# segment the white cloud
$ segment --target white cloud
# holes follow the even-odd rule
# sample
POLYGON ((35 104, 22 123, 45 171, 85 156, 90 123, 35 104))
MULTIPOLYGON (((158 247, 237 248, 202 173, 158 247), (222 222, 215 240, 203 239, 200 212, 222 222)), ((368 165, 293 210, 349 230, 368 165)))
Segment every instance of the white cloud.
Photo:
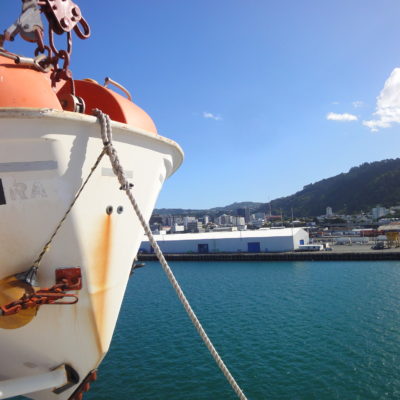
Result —
POLYGON ((203 112, 203 117, 207 119, 213 119, 217 121, 223 120, 222 119, 222 117, 218 115, 215 115, 209 112, 203 112))
POLYGON ((339 105, 340 103, 338 101, 334 101, 330 104, 335 105, 339 105))
POLYGON ((326 115, 327 120, 338 121, 344 122, 345 121, 357 121, 358 119, 358 117, 352 114, 346 113, 344 113, 340 114, 331 112, 326 115))
POLYGON ((364 106, 364 102, 362 101, 356 101, 352 102, 353 107, 356 108, 360 108, 364 106))
POLYGON ((377 118, 367 121, 363 121, 363 125, 367 126, 372 131, 377 131, 381 128, 388 128, 396 123, 400 123, 400 68, 395 68, 385 83, 384 87, 377 98, 376 109, 375 113, 373 114, 377 118))

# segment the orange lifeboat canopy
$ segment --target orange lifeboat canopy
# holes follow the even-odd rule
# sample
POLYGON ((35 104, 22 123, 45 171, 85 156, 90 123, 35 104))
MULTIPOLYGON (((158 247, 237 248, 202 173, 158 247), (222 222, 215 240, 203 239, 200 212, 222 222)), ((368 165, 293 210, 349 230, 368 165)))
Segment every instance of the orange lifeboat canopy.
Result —
MULTIPOLYGON (((0 107, 21 108, 48 108, 63 111, 62 102, 58 99, 63 99, 70 89, 70 84, 67 82, 62 85, 57 85, 57 90, 53 90, 50 78, 50 74, 41 72, 29 67, 15 64, 14 60, 8 58, 0 55, 0 107)), ((85 113, 91 115, 93 109, 97 108, 109 115, 112 120, 127 124, 151 133, 157 134, 157 129, 153 121, 146 112, 131 101, 112 90, 100 85, 96 81, 89 80, 75 80, 75 94, 84 100, 86 108, 85 113)))
MULTIPOLYGON (((82 98, 85 103, 85 113, 92 116, 92 110, 97 108, 109 115, 112 120, 124 123, 141 129, 148 132, 157 134, 157 129, 152 119, 146 112, 131 101, 112 90, 102 86, 93 80, 88 79, 86 80, 79 80, 75 81, 75 89, 76 95, 82 98)), ((70 86, 67 83, 61 90, 61 92, 70 86)))
POLYGON ((49 108, 59 110, 63 110, 56 94, 52 89, 49 75, 29 67, 18 65, 11 59, 0 55, 0 107, 25 108, 49 108))

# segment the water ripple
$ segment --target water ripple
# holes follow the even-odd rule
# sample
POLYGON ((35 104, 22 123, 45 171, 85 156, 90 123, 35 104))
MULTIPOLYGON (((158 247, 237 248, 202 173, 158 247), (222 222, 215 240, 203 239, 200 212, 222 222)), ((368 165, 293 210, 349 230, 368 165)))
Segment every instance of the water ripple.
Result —
MULTIPOLYGON (((263 262, 211 263, 173 263, 174 272, 213 342, 250 399, 320 399, 400 399, 400 262, 263 262)), ((89 394, 88 399, 186 400, 235 399, 234 395, 200 340, 158 265, 149 262, 146 268, 137 271, 129 284, 111 349, 100 370, 100 379, 89 394)))

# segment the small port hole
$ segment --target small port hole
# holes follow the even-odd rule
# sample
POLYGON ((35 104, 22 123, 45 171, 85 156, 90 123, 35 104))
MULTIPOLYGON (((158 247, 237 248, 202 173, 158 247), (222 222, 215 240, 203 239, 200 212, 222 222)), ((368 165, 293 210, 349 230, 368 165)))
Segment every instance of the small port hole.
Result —
POLYGON ((113 207, 111 206, 107 206, 106 211, 107 214, 110 215, 113 213, 113 207))

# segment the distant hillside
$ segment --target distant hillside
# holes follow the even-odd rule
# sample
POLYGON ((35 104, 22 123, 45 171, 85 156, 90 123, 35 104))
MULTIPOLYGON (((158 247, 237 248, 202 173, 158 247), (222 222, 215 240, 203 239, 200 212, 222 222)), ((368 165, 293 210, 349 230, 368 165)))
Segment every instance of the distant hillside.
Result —
POLYGON ((248 208, 253 211, 254 211, 262 207, 263 203, 255 202, 236 202, 224 207, 217 207, 209 209, 210 213, 215 213, 222 212, 227 213, 231 212, 235 212, 240 208, 248 208))
MULTIPOLYGON (((307 185, 300 191, 290 196, 279 198, 271 201, 272 213, 278 215, 282 212, 289 217, 293 208, 294 217, 311 217, 325 214, 327 205, 332 207, 334 213, 350 214, 369 211, 378 204, 387 207, 400 204, 400 158, 362 164, 352 168, 348 172, 307 185)), ((265 203, 249 202, 232 203, 227 206, 201 210, 181 209, 158 209, 153 212, 157 214, 184 215, 200 216, 205 215, 219 215, 223 213, 235 213, 238 208, 248 207, 253 212, 269 212, 269 205, 265 203)))
POLYGON ((180 215, 201 216, 206 214, 209 215, 219 215, 225 213, 235 213, 238 208, 243 208, 247 207, 253 211, 260 209, 263 205, 263 203, 257 202, 236 202, 224 207, 217 207, 209 209, 155 209, 153 214, 166 215, 180 215))
POLYGON ((300 191, 290 196, 276 199, 271 202, 272 210, 277 213, 282 209, 285 215, 290 215, 292 207, 295 216, 316 216, 325 214, 327 206, 332 206, 334 213, 354 214, 363 211, 369 211, 378 204, 387 207, 400 204, 400 158, 364 164, 351 168, 348 173, 344 173, 306 186, 300 191))

